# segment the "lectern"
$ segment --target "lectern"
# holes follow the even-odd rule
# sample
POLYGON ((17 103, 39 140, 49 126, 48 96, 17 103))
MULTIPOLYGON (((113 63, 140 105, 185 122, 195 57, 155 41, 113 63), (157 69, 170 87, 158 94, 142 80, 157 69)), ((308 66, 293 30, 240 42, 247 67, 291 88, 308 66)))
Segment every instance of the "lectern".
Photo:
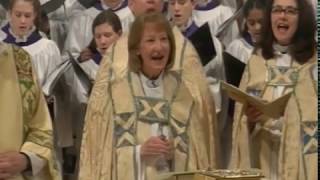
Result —
POLYGON ((261 180, 265 177, 264 176, 261 171, 261 170, 256 169, 242 170, 230 170, 225 169, 221 170, 202 171, 184 172, 173 172, 160 175, 159 176, 158 180, 261 180))

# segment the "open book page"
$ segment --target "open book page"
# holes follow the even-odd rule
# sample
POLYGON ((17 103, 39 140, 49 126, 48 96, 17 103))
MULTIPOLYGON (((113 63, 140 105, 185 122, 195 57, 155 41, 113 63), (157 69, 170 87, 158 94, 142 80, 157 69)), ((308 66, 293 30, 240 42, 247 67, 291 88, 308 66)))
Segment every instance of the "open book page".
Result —
POLYGON ((287 103, 292 93, 288 93, 272 101, 268 102, 267 101, 255 96, 250 95, 247 93, 232 85, 225 82, 221 81, 221 86, 223 90, 227 93, 230 98, 240 103, 245 105, 249 104, 256 107, 259 110, 264 114, 271 118, 277 118, 281 117, 283 113, 287 103))
POLYGON ((240 60, 236 58, 227 52, 223 52, 223 61, 225 68, 226 78, 228 83, 233 85, 237 87, 239 86, 242 76, 246 66, 247 65, 240 60))
POLYGON ((81 84, 85 91, 86 92, 90 93, 91 90, 93 86, 93 82, 90 79, 88 75, 82 68, 79 64, 80 63, 76 60, 74 58, 71 54, 72 53, 68 52, 72 66, 76 75, 80 81, 81 84))
POLYGON ((88 76, 75 59, 69 53, 69 60, 67 60, 58 65, 57 68, 52 71, 47 78, 42 86, 42 89, 45 95, 48 96, 52 95, 53 92, 58 82, 66 72, 71 70, 73 71, 80 82, 85 91, 86 92, 90 92, 92 88, 93 84, 88 76))
POLYGON ((207 65, 212 59, 214 59, 217 54, 214 44, 211 34, 209 25, 207 24, 209 23, 206 23, 199 27, 197 31, 192 34, 189 38, 189 39, 200 57, 201 62, 203 66, 207 65))
POLYGON ((54 70, 50 73, 48 78, 47 78, 42 86, 42 89, 45 95, 48 96, 52 95, 54 87, 55 87, 57 83, 64 73, 72 67, 72 65, 70 61, 64 61, 54 70))
POLYGON ((215 36, 219 37, 220 36, 229 28, 230 28, 231 24, 235 21, 241 16, 243 15, 243 6, 241 7, 229 18, 219 26, 217 31, 215 35, 215 36))

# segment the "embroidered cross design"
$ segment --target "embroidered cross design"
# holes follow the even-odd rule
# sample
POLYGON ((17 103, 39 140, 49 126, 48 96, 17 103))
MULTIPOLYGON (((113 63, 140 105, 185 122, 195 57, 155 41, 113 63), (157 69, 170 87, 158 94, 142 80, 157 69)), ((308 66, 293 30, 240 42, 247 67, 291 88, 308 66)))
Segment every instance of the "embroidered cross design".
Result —
POLYGON ((318 145, 318 136, 317 138, 318 130, 318 122, 316 121, 309 121, 307 122, 303 122, 302 126, 303 140, 304 144, 303 151, 304 154, 308 154, 317 153, 318 145))
POLYGON ((140 120, 145 121, 151 123, 168 123, 169 110, 169 106, 167 101, 162 99, 149 98, 145 97, 138 97, 136 98, 138 109, 138 116, 140 120))
POLYGON ((184 153, 187 153, 188 147, 187 149, 188 140, 187 133, 186 135, 187 128, 185 124, 180 123, 177 121, 173 119, 172 118, 171 125, 173 132, 172 131, 174 138, 174 147, 175 147, 180 151, 184 153))
POLYGON ((122 114, 118 114, 117 117, 114 122, 115 122, 115 132, 114 132, 117 138, 117 142, 116 143, 117 147, 130 146, 134 145, 135 144, 135 140, 134 136, 135 132, 134 133, 135 115, 134 117, 133 113, 124 113, 122 114))
POLYGON ((298 77, 298 73, 296 69, 291 67, 277 66, 271 66, 273 67, 268 67, 268 84, 270 85, 274 85, 279 86, 277 85, 286 86, 291 86, 295 85, 296 82, 298 77))
POLYGON ((144 108, 145 109, 141 112, 139 113, 143 116, 149 116, 147 115, 153 112, 155 115, 155 117, 157 117, 161 119, 165 118, 164 117, 164 115, 161 111, 161 109, 165 104, 164 102, 160 102, 157 104, 155 104, 152 108, 150 105, 146 100, 142 100, 140 101, 142 105, 144 108))
POLYGON ((135 142, 135 138, 132 136, 133 135, 127 132, 125 132, 122 136, 118 138, 117 142, 117 146, 118 148, 121 147, 128 146, 132 146, 136 143, 133 142, 135 142))

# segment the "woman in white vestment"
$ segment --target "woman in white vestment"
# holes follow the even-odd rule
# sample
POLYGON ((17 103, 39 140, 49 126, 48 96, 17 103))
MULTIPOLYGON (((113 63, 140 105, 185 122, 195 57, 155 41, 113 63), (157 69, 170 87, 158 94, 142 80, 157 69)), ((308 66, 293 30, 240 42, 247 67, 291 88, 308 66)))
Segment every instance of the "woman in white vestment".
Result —
MULTIPOLYGON (((60 50, 61 51, 62 51, 64 47, 65 41, 69 28, 69 22, 71 22, 71 19, 86 9, 86 8, 81 5, 77 0, 62 0, 65 2, 61 2, 60 7, 59 7, 51 12, 46 12, 49 19, 50 35, 50 39, 56 42, 60 50)), ((46 6, 48 2, 52 4, 52 1, 58 1, 56 0, 40 0, 41 6, 46 6)))
POLYGON ((59 50, 56 44, 52 41, 41 36, 36 26, 35 25, 38 18, 40 7, 40 2, 37 0, 11 0, 8 9, 9 13, 9 22, 1 28, 0 35, 0 40, 9 43, 14 44, 21 47, 25 50, 30 54, 32 58, 32 62, 36 72, 39 82, 40 86, 44 85, 44 83, 49 75, 56 67, 61 61, 60 54, 59 50))
POLYGON ((98 68, 103 56, 106 52, 110 45, 116 41, 120 37, 122 33, 122 29, 120 20, 118 16, 110 10, 107 10, 100 13, 94 20, 92 25, 92 29, 93 39, 89 47, 84 50, 80 53, 80 57, 78 59, 81 63, 80 65, 87 74, 90 79, 94 81, 98 68))
POLYGON ((221 4, 222 4, 231 8, 232 8, 233 11, 236 11, 238 9, 239 5, 240 4, 243 2, 238 3, 237 1, 243 1, 241 0, 221 0, 221 4))
POLYGON ((64 50, 72 53, 73 57, 77 58, 82 50, 89 45, 93 37, 92 38, 92 33, 91 26, 92 28, 92 23, 95 17, 104 10, 110 9, 114 12, 119 16, 121 16, 122 11, 121 10, 125 8, 128 4, 127 0, 119 0, 115 1, 107 0, 100 0, 102 1, 97 1, 95 5, 92 7, 86 10, 76 17, 71 20, 68 34, 66 40, 64 50))
POLYGON ((2 25, 6 20, 6 10, 0 3, 0 26, 2 26, 2 25))
POLYGON ((236 58, 242 62, 246 64, 248 60, 253 52, 255 45, 259 41, 261 37, 262 23, 264 16, 265 0, 248 0, 244 6, 243 15, 244 13, 245 22, 244 29, 241 35, 241 38, 239 38, 231 42, 231 44, 227 47, 226 51, 231 55, 236 58))
MULTIPOLYGON (((231 17, 232 17, 235 12, 236 11, 227 6, 221 4, 219 0, 199 0, 196 5, 194 9, 193 15, 195 23, 199 26, 200 26, 208 22, 212 31, 212 35, 213 33, 216 37, 217 36, 219 32, 218 31, 221 25, 222 25, 231 17)), ((226 47, 230 42, 238 37, 239 33, 239 29, 236 21, 235 21, 231 23, 231 24, 219 38, 224 46, 226 47)))

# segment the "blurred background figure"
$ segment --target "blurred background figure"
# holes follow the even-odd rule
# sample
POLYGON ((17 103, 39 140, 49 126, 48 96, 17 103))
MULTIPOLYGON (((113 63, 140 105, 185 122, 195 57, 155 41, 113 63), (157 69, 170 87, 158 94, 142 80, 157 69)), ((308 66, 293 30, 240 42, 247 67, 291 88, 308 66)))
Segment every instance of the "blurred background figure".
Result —
POLYGON ((100 13, 94 20, 92 26, 92 30, 93 38, 90 44, 90 46, 82 51, 78 59, 81 63, 81 66, 86 72, 90 78, 90 79, 94 81, 98 68, 103 56, 111 45, 120 37, 122 33, 122 29, 121 22, 118 16, 109 9, 100 13))
POLYGON ((69 25, 72 19, 74 18, 87 8, 83 7, 78 0, 40 0, 42 10, 46 15, 48 18, 48 23, 50 31, 48 37, 55 42, 59 48, 60 52, 64 49, 64 45, 67 34, 69 30, 69 25))
POLYGON ((244 26, 241 35, 241 37, 233 41, 227 46, 226 50, 228 53, 242 62, 246 64, 248 60, 251 56, 255 47, 260 40, 261 39, 261 35, 264 15, 264 10, 266 6, 266 1, 264 0, 248 0, 245 4, 243 10, 243 15, 245 20, 244 22, 244 26))
MULTIPOLYGON (((48 28, 46 32, 44 32, 48 38, 52 39, 56 43, 60 50, 63 50, 65 38, 68 31, 69 25, 70 20, 82 11, 87 8, 81 4, 78 0, 39 0, 41 7, 41 11, 39 18, 44 17, 48 20, 39 23, 39 31, 44 30, 40 28, 40 26, 48 28), (47 23, 44 26, 43 23, 47 23)), ((4 17, 8 22, 8 16, 5 16, 9 5, 9 0, 1 0, 0 4, 0 8, 3 7, 3 11, 1 8, 0 14, 4 13, 4 17)), ((88 0, 86 1, 90 2, 93 0, 88 0)))
POLYGON ((164 16, 167 12, 167 1, 165 0, 130 0, 128 3, 128 5, 122 12, 119 16, 120 19, 122 24, 123 33, 128 34, 128 33, 130 29, 131 25, 135 19, 135 17, 148 12, 160 12, 164 14, 164 16))
POLYGON ((64 50, 72 53, 73 57, 76 58, 80 55, 80 52, 88 46, 93 38, 91 29, 93 20, 98 14, 104 10, 110 9, 115 13, 122 19, 121 17, 126 15, 128 13, 126 8, 128 4, 127 0, 102 0, 100 1, 96 1, 96 3, 91 7, 80 14, 76 17, 71 20, 70 25, 71 23, 70 28, 66 39, 65 44, 64 50))
POLYGON ((51 40, 42 37, 38 29, 38 26, 40 22, 40 2, 37 0, 10 0, 8 8, 9 21, 6 25, 1 28, 0 35, 0 40, 4 42, 14 44, 21 47, 25 50, 31 55, 32 59, 33 66, 37 75, 40 86, 42 86, 51 72, 54 70, 61 61, 60 53, 58 48, 56 44, 51 40))
POLYGON ((0 4, 0 26, 2 26, 5 22, 7 18, 6 17, 6 10, 2 4, 0 4))
POLYGON ((221 0, 221 4, 222 4, 231 8, 232 8, 233 11, 236 11, 240 6, 241 8, 242 2, 242 0, 221 0), (240 3, 241 1, 241 5, 240 3))
POLYGON ((223 26, 227 21, 227 20, 233 16, 235 12, 235 10, 227 6, 221 4, 220 0, 198 0, 193 13, 195 23, 199 26, 204 25, 202 24, 208 23, 211 29, 213 35, 217 36, 225 47, 229 45, 231 41, 237 38, 239 34, 239 30, 238 26, 237 21, 233 21, 228 24, 228 28, 225 28, 223 32, 220 31, 223 26))

